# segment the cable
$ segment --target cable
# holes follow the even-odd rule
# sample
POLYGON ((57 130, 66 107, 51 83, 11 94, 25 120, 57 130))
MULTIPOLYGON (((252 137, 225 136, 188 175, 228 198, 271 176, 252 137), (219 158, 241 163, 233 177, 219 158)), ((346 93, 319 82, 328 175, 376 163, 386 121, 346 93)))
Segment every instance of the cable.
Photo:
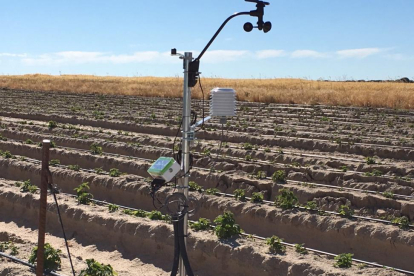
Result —
POLYGON ((199 79, 199 84, 202 94, 202 125, 200 129, 204 129, 204 122, 205 114, 204 97, 204 93, 203 88, 201 82, 201 74, 200 72, 199 79))
POLYGON ((184 267, 185 265, 186 272, 188 276, 194 276, 194 274, 190 265, 189 258, 188 260, 188 255, 186 249, 185 239, 184 230, 184 215, 178 222, 178 236, 180 252, 183 261, 184 267))
POLYGON ((221 138, 219 146, 219 149, 213 162, 213 164, 210 169, 210 173, 211 173, 213 169, 214 171, 214 167, 221 152, 223 140, 224 140, 224 124, 222 124, 221 131, 221 138))
POLYGON ((194 276, 194 274, 191 267, 186 249, 185 241, 184 228, 184 219, 185 213, 180 213, 173 215, 172 221, 174 232, 174 252, 173 267, 171 272, 171 276, 176 276, 177 272, 178 272, 180 255, 181 255, 186 272, 188 276, 194 276))
POLYGON ((56 191, 57 191, 49 182, 49 187, 54 198, 54 199, 57 209, 59 219, 63 234, 67 251, 73 275, 74 276, 76 276, 70 252, 66 235, 61 215, 60 210, 56 196, 56 191))
POLYGON ((197 113, 195 111, 191 110, 191 115, 193 115, 193 121, 191 122, 191 126, 192 125, 196 124, 197 120, 197 113))
POLYGON ((179 132, 181 129, 183 121, 183 117, 182 116, 180 124, 177 130, 177 132, 175 136, 172 149, 173 156, 175 159, 175 143, 178 136, 179 132))
POLYGON ((150 185, 150 193, 149 193, 152 198, 152 200, 154 208, 158 210, 162 208, 165 205, 158 199, 159 198, 155 196, 158 190, 166 184, 165 180, 158 178, 154 178, 156 179, 153 179, 150 185), (161 206, 159 209, 155 204, 155 201, 156 199, 161 206))
POLYGON ((179 266, 179 262, 180 250, 178 237, 177 235, 178 231, 178 227, 177 223, 173 222, 174 236, 174 250, 173 267, 171 272, 171 276, 176 276, 179 266))

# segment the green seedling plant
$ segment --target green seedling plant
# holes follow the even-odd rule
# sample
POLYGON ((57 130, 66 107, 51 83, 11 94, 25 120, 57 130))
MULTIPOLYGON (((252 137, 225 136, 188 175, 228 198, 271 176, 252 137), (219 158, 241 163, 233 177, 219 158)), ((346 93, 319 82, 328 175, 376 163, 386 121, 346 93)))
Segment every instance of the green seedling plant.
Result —
POLYGON ((285 183, 286 181, 286 172, 283 170, 277 170, 272 176, 272 178, 273 182, 278 183, 285 183))
POLYGON ((13 242, 10 242, 9 248, 10 250, 10 255, 15 256, 19 254, 18 247, 16 245, 15 246, 13 242))
POLYGON ((260 192, 254 192, 253 194, 252 192, 251 201, 253 203, 262 203, 264 199, 264 195, 260 192))
POLYGON ((384 174, 380 171, 375 169, 371 172, 365 172, 364 175, 367 176, 381 176, 384 174))
POLYGON ((242 230, 239 225, 235 223, 235 219, 233 213, 226 211, 223 215, 219 215, 213 222, 217 225, 214 229, 214 233, 216 234, 219 239, 227 239, 240 234, 242 233, 242 230))
POLYGON ((47 127, 48 125, 48 127, 50 130, 56 128, 58 125, 56 121, 49 121, 47 127))
POLYGON ((283 127, 279 126, 275 126, 274 131, 277 132, 282 132, 283 131, 283 127))
POLYGON ((211 149, 205 148, 202 153, 202 155, 207 156, 211 156, 211 151, 209 150, 211 149))
POLYGON ((148 214, 149 213, 143 210, 134 210, 126 209, 122 211, 124 212, 122 213, 129 215, 139 217, 143 217, 141 218, 147 217, 148 214))
POLYGON ((195 191, 202 192, 203 188, 202 190, 202 187, 195 182, 194 181, 190 181, 189 184, 189 190, 191 191, 195 191))
POLYGON ((100 174, 98 175, 104 174, 105 171, 104 171, 102 167, 98 168, 95 168, 94 170, 96 174, 100 174))
POLYGON ((301 166, 299 162, 293 162, 292 161, 291 166, 296 167, 300 167, 301 166))
POLYGON ((305 205, 304 207, 309 210, 317 210, 318 208, 317 203, 314 201, 308 201, 305 205))
POLYGON ((34 194, 38 189, 38 187, 34 185, 32 185, 30 180, 27 180, 23 182, 20 189, 21 192, 26 193, 28 192, 34 194))
POLYGON ((308 254, 308 250, 304 247, 304 244, 295 244, 295 251, 300 254, 304 255, 308 254))
POLYGON ((350 218, 354 215, 354 211, 349 207, 351 206, 345 205, 341 205, 338 210, 338 212, 341 216, 345 217, 350 218))
POLYGON ((409 219, 405 216, 400 216, 402 217, 394 218, 391 222, 394 224, 400 226, 398 227, 405 230, 409 229, 410 223, 409 219))
POLYGON ((210 229, 211 227, 211 221, 209 219, 203 218, 199 218, 199 220, 195 222, 190 222, 190 228, 195 231, 205 231, 210 229))
POLYGON ((376 162, 375 158, 371 157, 367 157, 365 158, 366 164, 370 165, 375 164, 376 164, 376 162))
POLYGON ((99 120, 103 120, 105 118, 104 115, 105 115, 104 112, 96 110, 94 111, 93 111, 92 115, 93 115, 95 119, 99 120))
POLYGON ((341 268, 350 268, 352 265, 352 260, 353 254, 349 253, 343 253, 341 254, 340 254, 333 259, 337 262, 335 262, 334 267, 341 268))
POLYGON ((271 237, 266 239, 266 244, 269 245, 269 250, 271 253, 278 254, 282 254, 286 252, 286 246, 282 244, 283 241, 284 240, 274 235, 271 237))
POLYGON ((60 165, 60 160, 58 159, 53 159, 49 161, 49 165, 51 166, 55 166, 60 165))
POLYGON ((95 143, 93 143, 90 148, 91 153, 95 155, 101 155, 103 152, 102 147, 95 143))
POLYGON ((258 179, 265 179, 267 177, 267 173, 264 171, 258 171, 255 177, 258 179))
POLYGON ((393 192, 383 192, 382 195, 387 198, 394 199, 395 196, 393 192))
POLYGON ((293 209, 298 202, 298 198, 294 195, 294 193, 288 189, 284 188, 279 191, 279 195, 277 197, 275 201, 275 205, 282 208, 283 209, 293 209))
POLYGON ((147 217, 152 220, 165 220, 166 218, 166 216, 162 215, 163 214, 159 211, 155 210, 152 211, 147 214, 147 217))
POLYGON ((78 165, 70 165, 67 167, 71 170, 75 171, 79 171, 80 170, 80 166, 78 165))
POLYGON ((235 189, 233 193, 236 200, 245 201, 245 199, 246 201, 245 190, 241 189, 235 189))
POLYGON ((34 144, 34 143, 31 139, 27 139, 25 142, 25 144, 34 144))
POLYGON ((348 171, 348 167, 346 166, 341 166, 340 169, 342 172, 347 172, 348 171))
POLYGON ((119 274, 118 273, 114 271, 114 270, 110 264, 106 265, 103 264, 98 262, 93 259, 88 259, 86 260, 87 268, 81 271, 79 275, 80 276, 116 276, 119 274))
POLYGON ((118 209, 119 211, 119 206, 115 204, 109 204, 108 207, 109 212, 112 213, 117 211, 118 209))
POLYGON ((8 241, 3 241, 5 242, 1 242, 0 245, 0 252, 4 252, 9 249, 10 242, 8 241))
POLYGON ((5 252, 6 250, 10 250, 10 255, 15 256, 19 254, 18 248, 13 242, 9 241, 5 241, 0 243, 0 252, 5 252))
POLYGON ((122 173, 116 168, 112 168, 111 170, 110 168, 109 175, 112 177, 119 177, 122 173))
POLYGON ((5 151, 1 153, 1 157, 2 156, 7 159, 11 159, 9 158, 13 159, 15 158, 14 155, 11 154, 10 151, 5 151))
POLYGON ((206 189, 205 192, 206 194, 211 195, 215 195, 215 194, 220 192, 220 190, 216 188, 208 188, 210 189, 206 189))
POLYGON ((93 195, 87 191, 90 191, 89 182, 84 182, 73 190, 77 193, 76 198, 79 204, 89 205, 91 202, 93 198, 93 195))
MULTIPOLYGON (((61 267, 61 259, 59 255, 59 254, 63 253, 59 249, 55 249, 48 243, 47 242, 44 246, 44 269, 50 271, 55 271, 60 269, 61 267)), ((32 251, 30 256, 28 262, 33 265, 37 263, 37 252, 38 248, 39 247, 35 246, 32 251)))
POLYGON ((377 176, 382 176, 383 174, 383 172, 379 170, 375 169, 372 171, 372 175, 377 176))
POLYGON ((363 269, 367 267, 367 264, 363 263, 361 263, 357 265, 358 270, 359 269, 363 269))
POLYGON ((253 148, 253 146, 249 143, 244 143, 242 146, 243 149, 246 150, 252 150, 253 148))
MULTIPOLYGON (((56 143, 52 141, 50 141, 50 148, 56 148, 56 143)), ((43 145, 42 141, 41 143, 40 141, 37 145, 39 146, 37 147, 42 147, 43 145)))
POLYGON ((246 161, 251 161, 252 160, 252 156, 250 155, 246 155, 245 158, 246 161))

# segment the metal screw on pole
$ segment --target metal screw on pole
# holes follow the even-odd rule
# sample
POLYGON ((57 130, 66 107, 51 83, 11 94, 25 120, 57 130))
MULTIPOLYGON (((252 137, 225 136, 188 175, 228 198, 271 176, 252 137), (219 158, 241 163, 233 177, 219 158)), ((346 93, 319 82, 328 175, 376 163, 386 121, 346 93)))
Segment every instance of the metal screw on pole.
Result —
POLYGON ((46 217, 47 198, 48 180, 49 158, 50 140, 43 140, 42 145, 42 168, 41 172, 40 195, 39 215, 38 240, 37 261, 36 272, 36 276, 42 276, 44 269, 44 249, 45 239, 46 217))

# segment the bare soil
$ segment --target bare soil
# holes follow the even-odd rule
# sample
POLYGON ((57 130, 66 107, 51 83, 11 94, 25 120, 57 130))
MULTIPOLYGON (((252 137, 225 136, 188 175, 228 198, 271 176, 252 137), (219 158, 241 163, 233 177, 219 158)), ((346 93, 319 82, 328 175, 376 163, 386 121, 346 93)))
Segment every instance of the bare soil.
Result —
MULTIPOLYGON (((410 256, 414 253, 414 227, 402 228, 391 221, 405 216, 410 224, 414 217, 414 113, 410 111, 387 109, 246 103, 239 103, 238 115, 223 126, 214 120, 205 124, 205 129, 197 132, 197 140, 192 147, 194 159, 191 179, 205 189, 216 188, 227 196, 190 192, 199 201, 199 211, 190 219, 207 218, 212 221, 226 210, 234 213, 237 222, 246 233, 267 237, 276 235, 288 242, 335 254, 352 253, 355 258, 401 269, 414 271, 410 256), (245 189, 247 197, 259 192, 272 203, 286 187, 298 197, 297 205, 316 204, 317 212, 300 208, 284 210, 266 202, 262 204, 238 201, 231 197, 235 189, 245 189), (349 206, 355 214, 350 218, 337 214, 343 205, 349 206), (286 177, 283 181, 273 181, 272 174, 282 171, 286 177)), ((54 182, 63 193, 74 194, 73 189, 83 182, 89 182, 95 199, 128 207, 150 211, 155 209, 149 191, 147 168, 160 156, 171 156, 182 104, 179 99, 170 99, 101 95, 0 90, 0 178, 0 203, 2 218, 0 225, 0 240, 12 240, 22 248, 19 257, 27 260, 31 247, 36 244, 37 195, 20 193, 14 182, 30 179, 32 184, 39 185, 41 150, 37 143, 47 138, 57 143, 50 153, 51 159, 59 160, 60 165, 51 167, 54 182), (114 167, 126 175, 116 177, 96 173, 97 167, 107 172, 114 167), (90 148, 94 142, 103 148, 103 155, 91 155, 90 148), (58 126, 52 129, 48 127, 48 121, 56 121, 58 126), (80 166, 78 171, 70 168, 74 165, 80 166), (1 155, 8 150, 12 156, 1 155)), ((110 264, 122 275, 169 275, 172 253, 172 226, 164 222, 132 217, 121 212, 109 213, 107 207, 77 205, 74 199, 63 194, 59 196, 70 234, 78 272, 84 267, 84 260, 92 255, 101 262, 110 264)), ((354 265, 349 269, 334 268, 332 259, 322 255, 299 255, 291 246, 285 255, 271 255, 263 241, 241 238, 226 242, 220 241, 210 232, 191 232, 189 239, 189 253, 197 275, 367 275, 403 275, 389 270, 354 265)), ((49 198, 48 239, 62 250, 63 274, 70 275, 54 205, 49 198)), ((30 275, 30 270, 5 260, 0 265, 0 275, 30 275)), ((157 195, 161 202, 176 190, 171 186, 160 190, 157 195)), ((201 115, 202 101, 193 101, 194 109, 201 115)))

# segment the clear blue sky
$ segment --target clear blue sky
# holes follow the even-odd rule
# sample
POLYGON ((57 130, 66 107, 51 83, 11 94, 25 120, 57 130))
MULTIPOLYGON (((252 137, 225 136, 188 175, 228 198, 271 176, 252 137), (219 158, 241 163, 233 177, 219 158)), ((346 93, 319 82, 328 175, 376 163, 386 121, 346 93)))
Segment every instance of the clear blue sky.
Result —
MULTIPOLYGON (((0 12, 0 74, 24 74, 31 73, 62 74, 85 74, 131 76, 181 76, 182 68, 179 59, 168 55, 169 50, 174 47, 180 52, 201 50, 226 17, 235 12, 252 10, 255 6, 242 0, 174 1, 164 0, 154 1, 130 0, 118 1, 91 0, 43 1, 2 1, 0 12)), ((200 69, 205 77, 242 78, 267 78, 296 77, 316 79, 383 79, 405 77, 414 78, 414 0, 270 0, 271 5, 266 8, 265 20, 273 22, 273 30, 266 34, 256 30, 246 34, 242 28, 244 23, 256 19, 246 16, 233 19, 225 28, 202 61, 200 69)))

